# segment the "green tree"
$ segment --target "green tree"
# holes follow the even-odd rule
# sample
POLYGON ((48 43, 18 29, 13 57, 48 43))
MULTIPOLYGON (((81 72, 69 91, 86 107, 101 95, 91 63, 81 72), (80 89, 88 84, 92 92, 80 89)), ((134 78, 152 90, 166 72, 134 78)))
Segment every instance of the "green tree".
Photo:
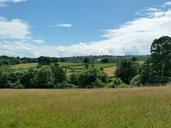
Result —
POLYGON ((52 71, 54 75, 54 84, 58 84, 64 82, 66 79, 66 74, 64 70, 60 67, 58 63, 54 63, 52 67, 52 71))
POLYGON ((75 73, 71 73, 73 74, 70 74, 69 81, 70 84, 78 85, 78 81, 79 75, 75 73))
POLYGON ((33 81, 35 74, 36 76, 37 70, 35 69, 30 69, 27 71, 25 71, 20 81, 22 85, 26 88, 34 88, 34 84, 33 81))
POLYGON ((89 67, 90 59, 86 57, 85 59, 84 57, 83 63, 85 64, 85 68, 88 69, 89 67))
POLYGON ((38 88, 52 88, 54 83, 54 76, 52 72, 52 69, 48 66, 43 66, 45 67, 41 67, 36 73, 34 77, 33 82, 35 86, 33 87, 38 88))
POLYGON ((98 70, 95 68, 91 68, 87 70, 81 74, 80 75, 78 80, 79 82, 79 86, 82 88, 90 88, 97 87, 103 85, 100 83, 104 82, 103 83, 107 82, 107 76, 103 71, 99 70, 98 70), (99 83, 98 84, 98 85, 95 84, 99 83))
POLYGON ((108 58, 105 58, 101 59, 100 63, 109 63, 110 62, 108 58))
POLYGON ((121 78, 121 80, 127 84, 129 84, 131 80, 138 72, 138 65, 132 61, 128 60, 123 60, 125 61, 120 62, 118 66, 117 67, 115 74, 116 77, 121 78))
POLYGON ((146 61, 143 67, 141 75, 142 83, 145 84, 161 84, 166 83, 170 81, 171 81, 171 37, 165 36, 162 37, 153 41, 151 48, 151 54, 150 58, 146 61))
POLYGON ((50 59, 51 58, 42 56, 38 58, 39 65, 49 65, 50 63, 50 59))
POLYGON ((142 85, 141 81, 141 77, 138 73, 138 75, 134 76, 131 81, 130 84, 131 86, 135 86, 140 87, 142 85))

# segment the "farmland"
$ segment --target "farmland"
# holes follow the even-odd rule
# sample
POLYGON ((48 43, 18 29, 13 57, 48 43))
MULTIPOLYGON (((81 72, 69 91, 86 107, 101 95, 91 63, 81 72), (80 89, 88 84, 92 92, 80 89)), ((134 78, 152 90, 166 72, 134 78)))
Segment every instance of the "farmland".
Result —
MULTIPOLYGON (((59 64, 63 69, 67 69, 65 70, 68 71, 69 74, 71 71, 77 72, 80 72, 85 70, 85 65, 83 63, 79 63, 65 62, 59 62, 59 64)), ((108 73, 106 74, 110 77, 114 76, 114 71, 116 67, 116 64, 114 63, 98 63, 94 65, 96 69, 97 67, 98 71, 99 69, 103 68, 105 73, 108 73)), ((38 63, 25 63, 27 64, 22 64, 12 65, 11 68, 16 70, 19 69, 27 69, 34 68, 38 66, 38 63)))
POLYGON ((120 128, 171 128, 171 87, 166 86, 164 87, 157 87, 122 89, 77 89, 55 90, 57 89, 49 90, 33 89, 23 90, 13 90, 9 89, 5 90, 0 90, 0 127, 3 128, 113 128, 111 127, 120 128))

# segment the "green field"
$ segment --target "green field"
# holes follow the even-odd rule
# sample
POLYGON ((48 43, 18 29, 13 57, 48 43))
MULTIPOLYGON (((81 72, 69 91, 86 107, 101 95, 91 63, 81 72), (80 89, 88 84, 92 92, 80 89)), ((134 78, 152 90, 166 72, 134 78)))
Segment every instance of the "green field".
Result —
MULTIPOLYGON (((85 70, 85 65, 83 63, 79 63, 65 62, 59 62, 59 64, 62 68, 67 70, 68 73, 75 72, 80 72, 85 70)), ((108 73, 106 74, 110 77, 114 76, 113 73, 115 69, 116 65, 115 63, 98 63, 94 65, 97 69, 99 69, 103 68, 105 73, 108 73)), ((16 70, 19 69, 27 69, 34 68, 38 66, 38 63, 25 63, 27 64, 22 64, 12 65, 11 68, 16 70)))
POLYGON ((0 128, 171 128, 171 87, 167 86, 166 87, 146 88, 119 89, 90 89, 92 90, 84 89, 58 90, 9 90, 11 89, 4 90, 0 90, 0 128))

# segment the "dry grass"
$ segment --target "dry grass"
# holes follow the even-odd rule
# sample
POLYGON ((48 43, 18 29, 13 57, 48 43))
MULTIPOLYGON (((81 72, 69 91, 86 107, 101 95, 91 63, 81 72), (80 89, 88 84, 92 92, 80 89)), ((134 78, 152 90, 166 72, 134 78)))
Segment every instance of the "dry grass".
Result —
POLYGON ((19 64, 11 66, 13 70, 14 69, 27 69, 34 68, 39 65, 37 64, 39 63, 28 63, 24 64, 19 64))
POLYGON ((120 89, 81 89, 59 90, 13 90, 9 89, 5 90, 0 90, 0 128, 171 128, 171 87, 167 86, 168 87, 162 87, 154 88, 150 87, 146 88, 120 89))
POLYGON ((116 71, 116 66, 111 67, 105 68, 104 67, 104 71, 108 76, 109 77, 113 77, 114 75, 115 69, 116 71))

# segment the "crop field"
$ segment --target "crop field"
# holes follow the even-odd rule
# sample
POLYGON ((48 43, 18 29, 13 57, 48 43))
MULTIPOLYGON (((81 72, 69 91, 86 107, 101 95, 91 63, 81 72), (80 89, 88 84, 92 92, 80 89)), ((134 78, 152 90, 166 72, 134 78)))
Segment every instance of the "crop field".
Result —
POLYGON ((115 89, 79 89, 53 90, 49 89, 45 90, 41 89, 35 90, 31 89, 25 90, 14 90, 10 89, 4 90, 0 90, 0 128, 171 128, 171 87, 167 86, 165 87, 158 87, 154 88, 150 87, 146 88, 115 89))

